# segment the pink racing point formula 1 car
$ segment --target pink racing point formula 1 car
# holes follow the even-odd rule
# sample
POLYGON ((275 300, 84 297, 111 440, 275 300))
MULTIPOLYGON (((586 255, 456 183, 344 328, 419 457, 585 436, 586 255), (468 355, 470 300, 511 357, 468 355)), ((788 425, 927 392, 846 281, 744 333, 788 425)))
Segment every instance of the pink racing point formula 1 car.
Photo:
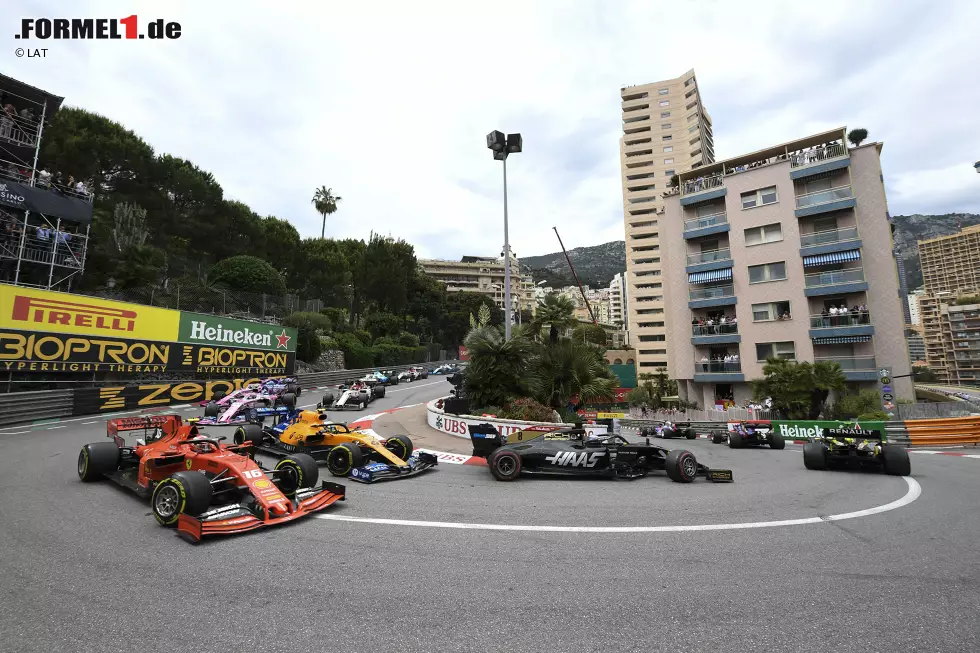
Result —
POLYGON ((204 416, 197 423, 201 425, 229 426, 250 423, 260 423, 267 417, 285 414, 296 407, 296 394, 292 392, 277 393, 267 386, 260 384, 253 384, 245 388, 205 404, 204 416))

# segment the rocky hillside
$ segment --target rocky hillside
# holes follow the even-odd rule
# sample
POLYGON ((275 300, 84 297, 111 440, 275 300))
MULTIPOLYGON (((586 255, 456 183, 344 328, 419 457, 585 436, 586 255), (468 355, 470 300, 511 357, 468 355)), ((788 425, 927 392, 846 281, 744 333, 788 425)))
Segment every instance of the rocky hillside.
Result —
MULTIPOLYGON (((617 273, 626 271, 626 256, 625 241, 614 241, 595 246, 575 248, 569 251, 569 256, 582 283, 594 288, 607 286, 617 273)), ((574 280, 562 251, 551 254, 522 258, 521 263, 524 271, 533 275, 535 282, 543 280, 550 286, 574 285, 574 280)))
POLYGON ((922 286, 922 276, 918 253, 917 241, 951 234, 969 226, 980 224, 980 215, 964 213, 941 215, 925 215, 893 216, 893 221, 896 226, 894 236, 896 245, 905 261, 906 280, 909 291, 922 286))

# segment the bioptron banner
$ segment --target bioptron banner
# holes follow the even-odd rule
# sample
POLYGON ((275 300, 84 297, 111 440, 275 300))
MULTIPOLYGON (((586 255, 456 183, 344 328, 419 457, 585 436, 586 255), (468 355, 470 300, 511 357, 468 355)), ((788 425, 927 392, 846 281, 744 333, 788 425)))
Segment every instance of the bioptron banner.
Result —
POLYGON ((109 372, 127 374, 162 372, 181 372, 189 374, 258 376, 292 374, 295 368, 296 329, 70 294, 0 284, 0 371, 27 373, 109 372))

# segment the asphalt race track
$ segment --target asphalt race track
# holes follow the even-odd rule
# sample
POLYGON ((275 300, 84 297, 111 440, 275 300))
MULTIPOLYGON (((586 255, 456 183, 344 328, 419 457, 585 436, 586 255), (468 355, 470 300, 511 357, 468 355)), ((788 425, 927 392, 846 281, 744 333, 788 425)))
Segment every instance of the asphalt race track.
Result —
MULTIPOLYGON (((0 651, 572 651, 980 651, 980 500, 980 458, 912 454, 913 481, 873 474, 804 471, 800 448, 731 450, 703 439, 673 441, 711 466, 733 468, 735 484, 676 484, 661 476, 631 481, 568 481, 544 478, 495 483, 485 467, 443 464, 420 477, 366 486, 348 480, 348 500, 315 517, 284 527, 190 545, 155 523, 147 504, 112 484, 81 484, 74 469, 81 444, 105 439, 104 416, 26 427, 0 428, 0 567, 3 608, 0 624, 0 651), (550 527, 587 527, 586 532, 554 531, 550 527), (809 520, 788 525, 758 523, 809 520), (624 532, 592 532, 616 526, 624 532)), ((447 394, 450 386, 441 378, 396 386, 367 410, 372 414, 447 394)), ((362 414, 351 412, 332 415, 350 422, 362 414)), ((301 404, 319 397, 312 391, 301 396, 301 404)))

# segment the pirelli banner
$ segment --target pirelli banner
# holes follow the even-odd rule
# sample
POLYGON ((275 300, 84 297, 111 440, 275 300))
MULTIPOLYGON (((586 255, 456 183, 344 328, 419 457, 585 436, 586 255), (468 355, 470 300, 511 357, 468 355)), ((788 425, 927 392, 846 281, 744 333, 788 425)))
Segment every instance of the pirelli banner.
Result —
POLYGON ((30 373, 110 373, 117 375, 174 372, 185 373, 191 378, 218 376, 238 378, 294 374, 295 367, 296 329, 63 293, 0 284, 0 372, 30 373))

